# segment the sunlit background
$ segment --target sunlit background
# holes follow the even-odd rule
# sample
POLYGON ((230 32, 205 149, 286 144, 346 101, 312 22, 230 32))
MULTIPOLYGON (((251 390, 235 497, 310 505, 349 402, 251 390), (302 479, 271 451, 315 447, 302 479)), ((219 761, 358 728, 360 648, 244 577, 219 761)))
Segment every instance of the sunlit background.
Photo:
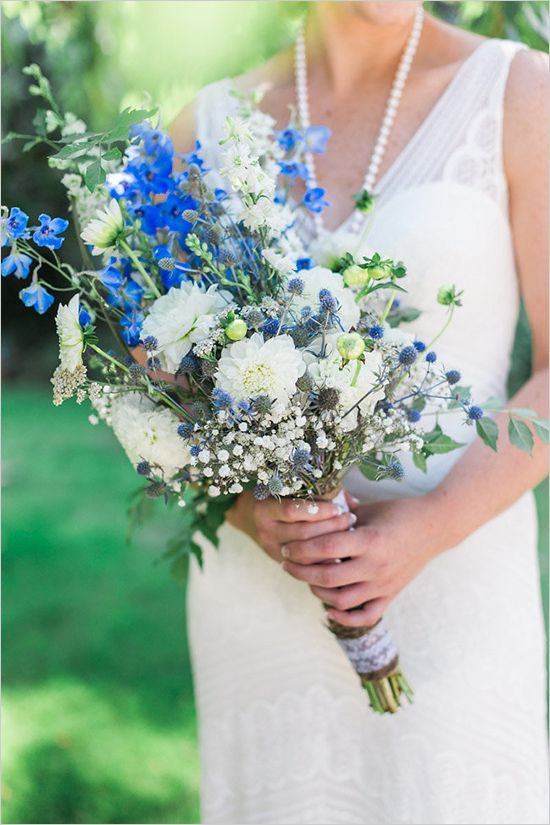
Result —
MULTIPOLYGON (((128 545, 126 509, 139 482, 108 429, 88 425, 86 411, 68 402, 56 410, 52 405, 48 381, 58 359, 51 315, 45 319, 24 308, 16 296, 21 284, 10 277, 4 283, 3 491, 4 495, 3 746, 3 823, 198 823, 198 763, 194 706, 185 632, 185 590, 157 560, 178 516, 160 509, 128 545)), ((3 131, 30 132, 35 102, 27 96, 28 79, 20 72, 25 64, 39 62, 63 104, 94 127, 105 125, 121 106, 151 100, 160 104, 166 124, 204 83, 244 71, 289 44, 306 3, 291 2, 44 2, 2 2, 3 131)), ((521 39, 536 48, 547 49, 547 10, 544 2, 426 3, 428 9, 486 35, 521 39)), ((66 215, 64 191, 39 150, 22 156, 19 146, 9 143, 3 150, 3 203, 19 206, 32 214, 66 215)), ((530 374, 529 329, 521 323, 509 384, 513 390, 530 374)), ((547 492, 544 484, 539 491, 541 583, 547 589, 547 492)), ((69 237, 64 251, 78 262, 75 239, 69 237)))

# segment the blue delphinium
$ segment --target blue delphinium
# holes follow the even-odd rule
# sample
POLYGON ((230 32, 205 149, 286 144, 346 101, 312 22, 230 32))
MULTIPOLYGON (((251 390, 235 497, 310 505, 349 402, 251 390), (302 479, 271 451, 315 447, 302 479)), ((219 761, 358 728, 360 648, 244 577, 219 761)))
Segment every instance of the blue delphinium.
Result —
POLYGON ((127 311, 125 315, 120 319, 121 336, 125 343, 130 347, 137 347, 140 341, 141 330, 144 318, 143 313, 138 309, 134 308, 127 311))
POLYGON ((306 129, 304 135, 304 140, 307 150, 315 154, 323 154, 326 150, 327 143, 331 134, 331 130, 325 126, 311 126, 306 129))
POLYGON ((29 237, 29 232, 27 226, 29 218, 27 214, 22 211, 19 207, 13 207, 10 211, 9 216, 3 218, 1 223, 2 231, 1 245, 4 246, 15 240, 29 237))
POLYGON ((32 263, 32 258, 29 256, 19 252, 14 248, 12 252, 1 262, 1 275, 5 277, 14 274, 19 279, 24 279, 28 277, 30 271, 30 267, 32 263))
POLYGON ((304 206, 311 212, 315 214, 319 214, 326 208, 330 206, 329 202, 325 198, 326 190, 321 187, 313 187, 308 190, 304 196, 303 201, 304 206))
POLYGON ((230 409, 233 404, 233 400, 230 394, 219 388, 215 388, 212 393, 213 405, 215 409, 230 409))
POLYGON ((19 292, 19 296, 25 306, 34 308, 38 314, 44 314, 54 302, 54 297, 49 293, 47 289, 37 282, 24 289, 19 292))
POLYGON ((298 271, 311 269, 314 265, 312 259, 308 257, 304 257, 306 258, 301 258, 297 259, 296 264, 296 270, 298 271))
POLYGON ((278 161, 278 165, 280 170, 280 174, 289 178, 294 182, 298 177, 306 181, 309 177, 309 173, 305 164, 297 161, 278 161))
POLYGON ((302 134, 299 130, 289 126, 288 128, 276 133, 276 138, 279 144, 286 152, 290 152, 298 146, 302 139, 302 134))
POLYGON ((65 239, 59 234, 65 231, 69 225, 67 220, 60 218, 52 218, 43 212, 38 219, 40 224, 35 230, 32 237, 37 246, 43 247, 47 247, 53 250, 60 249, 65 239))

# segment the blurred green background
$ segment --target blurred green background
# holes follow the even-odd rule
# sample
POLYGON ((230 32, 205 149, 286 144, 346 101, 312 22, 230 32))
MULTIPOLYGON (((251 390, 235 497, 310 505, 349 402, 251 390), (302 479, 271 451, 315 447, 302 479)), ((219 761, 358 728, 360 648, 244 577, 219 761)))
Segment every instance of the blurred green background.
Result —
MULTIPOLYGON (((88 425, 85 410, 69 403, 53 408, 48 380, 58 359, 53 324, 24 309, 16 297, 20 284, 11 278, 4 281, 3 513, 3 823, 198 823, 198 763, 192 686, 185 635, 185 592, 155 560, 175 526, 176 513, 161 510, 128 546, 126 509, 137 478, 108 430, 88 425)), ((204 83, 246 70, 289 43, 306 4, 295 2, 43 2, 2 2, 3 130, 29 131, 35 108, 20 68, 33 61, 43 66, 64 106, 97 127, 107 123, 120 106, 142 102, 148 94, 161 105, 166 124, 204 83)), ((425 5, 444 18, 487 35, 521 39, 536 48, 548 48, 547 4, 542 2, 438 2, 425 5)), ((32 213, 66 214, 64 192, 40 152, 22 156, 14 143, 3 150, 3 201, 32 213)), ((526 379, 530 369, 529 332, 524 318, 519 327, 510 381, 512 391, 526 379)), ((547 484, 536 491, 540 518, 541 583, 547 594, 547 484)), ((66 253, 78 260, 75 238, 67 238, 66 253)))

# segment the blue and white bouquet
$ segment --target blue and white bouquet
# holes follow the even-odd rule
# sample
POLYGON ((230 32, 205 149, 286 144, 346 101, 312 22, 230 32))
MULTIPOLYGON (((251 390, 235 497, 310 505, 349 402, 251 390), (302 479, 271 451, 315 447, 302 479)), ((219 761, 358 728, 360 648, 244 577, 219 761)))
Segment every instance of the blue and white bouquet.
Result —
MULTIPOLYGON (((305 217, 328 206, 322 188, 308 188, 304 151, 323 152, 329 134, 325 127, 275 129, 274 120, 258 108, 261 95, 239 96, 236 116, 227 119, 223 148, 225 189, 214 186, 198 145, 190 155, 176 154, 171 139, 154 124, 155 112, 127 110, 109 133, 94 133, 73 115, 62 114, 40 69, 32 65, 33 93, 47 102, 35 119, 38 134, 29 143, 44 142, 52 149, 50 164, 62 170, 75 226, 83 244, 84 267, 76 268, 58 258, 68 220, 40 215, 35 226, 17 206, 2 214, 2 246, 8 247, 1 274, 32 280, 19 294, 25 304, 44 314, 52 304, 55 287, 44 280, 44 272, 54 270, 73 296, 56 310, 61 360, 52 378, 55 404, 76 395, 78 404, 88 398, 93 406, 92 423, 103 420, 111 427, 139 474, 147 479, 146 493, 185 505, 184 533, 168 552, 177 558, 186 551, 201 553, 192 536, 198 530, 214 542, 225 511, 243 490, 252 490, 257 499, 288 497, 308 499, 312 508, 318 498, 341 498, 344 474, 356 465, 369 479, 402 478, 404 471, 398 453, 408 450, 421 470, 431 456, 461 447, 437 423, 426 430, 427 415, 454 409, 495 450, 498 428, 461 386, 459 371, 440 367, 434 348, 398 327, 403 320, 414 320, 418 312, 398 306, 407 271, 403 263, 357 252, 364 239, 346 238, 343 247, 329 255, 330 238, 307 245, 298 231, 305 217), (293 199, 290 193, 297 178, 306 180, 305 196, 293 199), (117 349, 100 346, 98 337, 112 332, 117 349)), ((384 620, 373 628, 352 629, 328 622, 354 666, 376 712, 396 711, 402 695, 413 698, 384 620)), ((512 416, 519 446, 531 446, 530 417, 542 438, 547 428, 526 410, 512 416)), ((461 299, 454 287, 444 287, 435 298, 453 314, 461 299)), ((373 200, 364 192, 359 200, 369 210, 373 200)))

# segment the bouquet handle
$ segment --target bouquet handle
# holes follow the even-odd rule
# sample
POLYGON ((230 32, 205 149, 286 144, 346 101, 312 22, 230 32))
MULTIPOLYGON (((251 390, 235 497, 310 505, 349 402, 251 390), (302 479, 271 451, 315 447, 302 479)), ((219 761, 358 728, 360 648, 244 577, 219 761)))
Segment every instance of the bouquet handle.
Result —
MULTIPOLYGON (((328 618, 328 628, 335 635, 340 646, 356 671, 369 698, 369 705, 378 713, 394 713, 399 709, 403 694, 411 704, 413 702, 413 693, 399 665, 399 656, 386 622, 382 617, 374 626, 348 627, 328 618)), ((343 512, 349 511, 343 488, 331 500, 340 507, 343 512)))

